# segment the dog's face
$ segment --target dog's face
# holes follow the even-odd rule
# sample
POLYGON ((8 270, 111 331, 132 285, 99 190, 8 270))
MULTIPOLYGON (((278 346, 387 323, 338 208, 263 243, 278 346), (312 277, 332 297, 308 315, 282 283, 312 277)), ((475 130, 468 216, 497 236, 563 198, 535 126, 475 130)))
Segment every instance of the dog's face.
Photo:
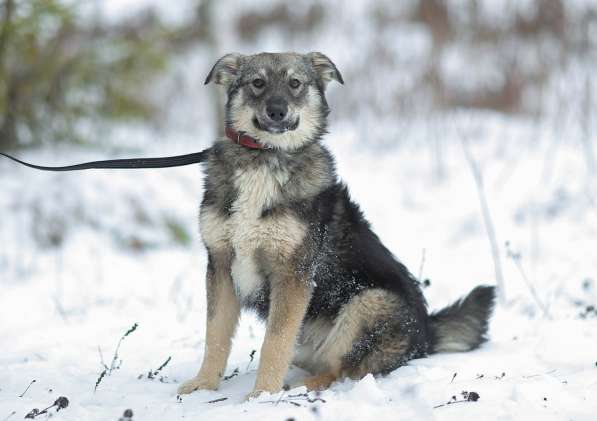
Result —
POLYGON ((237 54, 229 54, 219 59, 208 76, 205 83, 212 81, 226 87, 228 96, 226 107, 226 123, 237 131, 246 133, 272 147, 287 150, 292 150, 318 138, 324 133, 327 121, 328 108, 324 93, 327 83, 333 80, 343 83, 342 76, 331 60, 321 53, 298 54, 294 53, 262 53, 248 56, 237 54))

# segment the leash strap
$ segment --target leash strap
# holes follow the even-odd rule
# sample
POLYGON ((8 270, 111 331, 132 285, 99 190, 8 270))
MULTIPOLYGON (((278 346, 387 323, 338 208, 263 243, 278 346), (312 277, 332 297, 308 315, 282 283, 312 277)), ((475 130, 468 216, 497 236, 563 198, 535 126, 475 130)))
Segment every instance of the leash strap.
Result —
POLYGON ((119 159, 96 161, 66 166, 41 166, 25 162, 7 154, 0 152, 0 155, 31 168, 47 171, 71 171, 93 169, 128 169, 151 168, 163 168, 183 166, 203 162, 207 160, 208 154, 210 147, 200 152, 176 156, 153 158, 141 158, 119 159))

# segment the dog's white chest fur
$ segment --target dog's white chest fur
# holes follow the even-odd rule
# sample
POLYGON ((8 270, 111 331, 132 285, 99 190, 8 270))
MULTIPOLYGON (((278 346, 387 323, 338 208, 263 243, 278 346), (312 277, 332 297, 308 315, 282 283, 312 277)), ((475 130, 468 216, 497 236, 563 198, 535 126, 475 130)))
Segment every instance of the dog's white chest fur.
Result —
POLYGON ((284 252, 294 248, 303 238, 304 228, 300 222, 286 215, 261 218, 263 211, 276 204, 281 197, 283 186, 288 180, 288 173, 282 170, 274 171, 264 165, 256 168, 237 170, 234 175, 234 181, 238 194, 231 208, 231 216, 225 219, 208 210, 201 210, 201 229, 203 238, 209 248, 231 247, 234 255, 231 265, 231 275, 239 298, 245 299, 260 288, 264 280, 255 258, 256 249, 261 249, 268 253, 284 252))
POLYGON ((231 267, 231 274, 239 298, 246 298, 259 289, 263 281, 262 276, 255 261, 255 250, 268 240, 269 230, 268 224, 259 220, 263 210, 271 206, 277 201, 282 185, 286 180, 277 178, 265 165, 255 169, 243 170, 236 170, 234 182, 238 192, 237 198, 231 207, 232 215, 230 219, 231 231, 231 243, 235 254, 231 267))

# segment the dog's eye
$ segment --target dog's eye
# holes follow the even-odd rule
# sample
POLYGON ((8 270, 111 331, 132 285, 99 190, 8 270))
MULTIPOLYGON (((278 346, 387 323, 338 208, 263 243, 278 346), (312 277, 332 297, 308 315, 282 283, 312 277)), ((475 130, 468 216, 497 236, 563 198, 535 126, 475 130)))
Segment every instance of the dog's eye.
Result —
POLYGON ((294 89, 297 89, 299 86, 300 88, 301 82, 297 79, 291 79, 289 82, 289 86, 294 89))
POLYGON ((265 81, 262 79, 257 78, 252 81, 253 86, 258 89, 260 89, 264 87, 265 85, 265 81))

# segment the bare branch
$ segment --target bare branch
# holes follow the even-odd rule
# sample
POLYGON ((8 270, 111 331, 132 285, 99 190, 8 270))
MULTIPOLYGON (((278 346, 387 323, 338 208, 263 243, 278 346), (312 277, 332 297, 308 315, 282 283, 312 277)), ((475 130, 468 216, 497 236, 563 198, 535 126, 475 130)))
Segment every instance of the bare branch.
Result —
POLYGON ((494 265, 494 269, 499 301, 502 305, 506 305, 506 299, 504 283, 502 266, 497 238, 485 192, 483 179, 481 171, 469 148, 468 139, 463 134, 461 141, 464 153, 471 170, 475 183, 477 191, 485 228, 489 243, 494 265))
POLYGON ((507 255, 515 264, 522 278, 536 303, 539 308, 543 313, 544 317, 550 318, 549 312, 547 306, 543 303, 538 294, 532 282, 530 281, 525 272, 521 262, 521 257, 520 253, 514 252, 510 247, 510 243, 506 241, 507 255))
POLYGON ((425 262, 426 254, 426 249, 424 248, 423 247, 422 252, 421 260, 420 264, 418 276, 418 280, 421 282, 423 281, 422 277, 423 275, 423 271, 425 262))

